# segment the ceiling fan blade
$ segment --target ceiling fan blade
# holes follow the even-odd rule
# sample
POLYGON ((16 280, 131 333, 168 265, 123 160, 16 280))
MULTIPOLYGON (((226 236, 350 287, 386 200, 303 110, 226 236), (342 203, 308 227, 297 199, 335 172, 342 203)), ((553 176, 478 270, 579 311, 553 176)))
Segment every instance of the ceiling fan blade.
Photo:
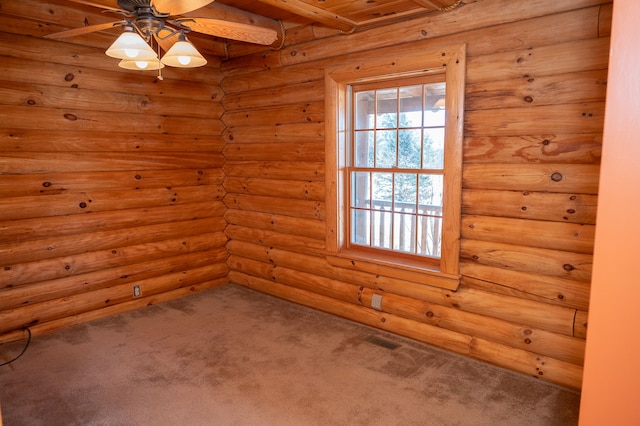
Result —
POLYGON ((154 6, 157 11, 163 13, 168 13, 171 15, 178 15, 198 9, 211 3, 215 0, 152 0, 150 5, 154 6))
POLYGON ((272 44, 277 38, 277 32, 272 29, 240 23, 210 18, 188 18, 190 19, 180 20, 182 24, 189 27, 194 31, 210 35, 240 41, 266 45, 272 44))
POLYGON ((110 10, 121 9, 116 0, 99 0, 95 1, 77 0, 68 0, 72 2, 98 8, 110 10))
POLYGON ((61 39, 98 31, 109 29, 114 27, 114 26, 122 24, 123 21, 116 21, 114 22, 106 23, 87 26, 69 30, 46 35, 45 34, 44 38, 55 39, 61 39))

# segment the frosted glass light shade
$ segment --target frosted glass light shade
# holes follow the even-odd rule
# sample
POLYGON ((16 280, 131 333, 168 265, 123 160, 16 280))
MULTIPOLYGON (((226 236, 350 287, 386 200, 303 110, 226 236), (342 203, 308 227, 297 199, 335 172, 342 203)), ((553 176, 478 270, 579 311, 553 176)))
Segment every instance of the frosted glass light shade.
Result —
POLYGON ((132 70, 138 70, 143 71, 152 70, 156 70, 164 68, 164 64, 162 64, 157 58, 150 60, 136 60, 124 59, 119 62, 119 67, 132 70))
POLYGON ((130 60, 134 59, 143 61, 147 60, 157 59, 157 55, 138 33, 130 31, 124 31, 116 40, 105 52, 107 56, 125 60, 130 60))
POLYGON ((207 63, 206 59, 202 56, 192 44, 182 37, 181 37, 167 52, 161 60, 165 65, 174 67, 187 68, 203 66, 207 63))

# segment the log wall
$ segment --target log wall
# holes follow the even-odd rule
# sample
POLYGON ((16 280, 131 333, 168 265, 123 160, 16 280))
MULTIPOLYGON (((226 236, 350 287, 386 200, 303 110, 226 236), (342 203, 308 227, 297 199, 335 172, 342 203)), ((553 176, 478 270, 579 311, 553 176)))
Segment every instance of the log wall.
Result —
POLYGON ((360 32, 302 41, 282 49, 236 58, 223 63, 223 105, 226 207, 230 281, 568 387, 580 388, 587 321, 608 56, 611 2, 604 0, 540 0, 515 6, 513 0, 471 0, 457 10, 360 32), (325 67, 376 55, 378 49, 395 45, 420 49, 440 44, 466 43, 468 51, 464 133, 461 262, 462 283, 456 292, 417 284, 392 271, 375 274, 341 265, 325 247, 324 115, 323 75, 325 67), (382 312, 370 308, 373 294, 383 295, 382 312))
POLYGON ((226 283, 228 274, 223 195, 223 133, 219 60, 200 70, 165 70, 163 82, 157 79, 155 72, 128 72, 117 67, 117 61, 103 54, 116 35, 92 34, 61 42, 42 39, 42 35, 63 29, 57 21, 98 22, 109 19, 96 10, 79 11, 64 2, 2 2, 0 17, 0 183, 0 342, 22 337, 22 327, 29 326, 35 335, 65 326, 184 295, 226 283), (133 286, 139 286, 141 295, 134 298, 133 286))

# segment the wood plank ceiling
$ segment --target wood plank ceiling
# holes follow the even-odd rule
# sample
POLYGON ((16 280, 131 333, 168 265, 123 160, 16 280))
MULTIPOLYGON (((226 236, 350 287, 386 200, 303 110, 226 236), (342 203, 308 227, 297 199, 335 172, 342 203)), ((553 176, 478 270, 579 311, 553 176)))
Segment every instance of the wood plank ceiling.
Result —
MULTIPOLYGON (((211 18, 275 30, 279 37, 270 47, 282 47, 288 43, 286 33, 293 28, 314 26, 319 33, 349 33, 410 18, 452 10, 463 4, 464 0, 257 0, 217 0, 205 6, 179 16, 185 18, 211 18)), ((121 9, 117 0, 52 0, 51 4, 88 12, 91 19, 85 18, 80 26, 77 21, 57 22, 65 29, 72 29, 84 26, 107 23, 119 19, 118 15, 106 13, 96 14, 111 9, 121 9)), ((221 36, 217 37, 193 32, 189 36, 204 40, 210 46, 204 50, 210 54, 218 55, 222 52, 229 56, 229 46, 246 45, 250 44, 221 36)), ((251 52, 244 49, 236 49, 232 57, 251 52)), ((107 29, 101 32, 120 33, 119 29, 107 29)), ((164 3, 173 3, 175 0, 155 0, 164 3)))

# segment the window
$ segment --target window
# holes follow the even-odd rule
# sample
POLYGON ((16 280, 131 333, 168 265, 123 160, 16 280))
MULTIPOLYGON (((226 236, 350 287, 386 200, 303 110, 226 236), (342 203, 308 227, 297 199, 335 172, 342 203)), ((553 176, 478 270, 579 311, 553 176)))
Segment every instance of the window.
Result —
POLYGON ((450 48, 419 51, 382 49, 373 57, 327 69, 325 74, 326 98, 327 249, 333 254, 327 257, 331 264, 455 290, 459 282, 459 254, 463 117, 465 62, 465 45, 450 48))
POLYGON ((351 85, 348 109, 352 120, 349 133, 346 184, 349 191, 348 247, 371 248, 395 252, 404 255, 439 259, 441 254, 445 118, 445 84, 443 74, 400 81, 351 85))

